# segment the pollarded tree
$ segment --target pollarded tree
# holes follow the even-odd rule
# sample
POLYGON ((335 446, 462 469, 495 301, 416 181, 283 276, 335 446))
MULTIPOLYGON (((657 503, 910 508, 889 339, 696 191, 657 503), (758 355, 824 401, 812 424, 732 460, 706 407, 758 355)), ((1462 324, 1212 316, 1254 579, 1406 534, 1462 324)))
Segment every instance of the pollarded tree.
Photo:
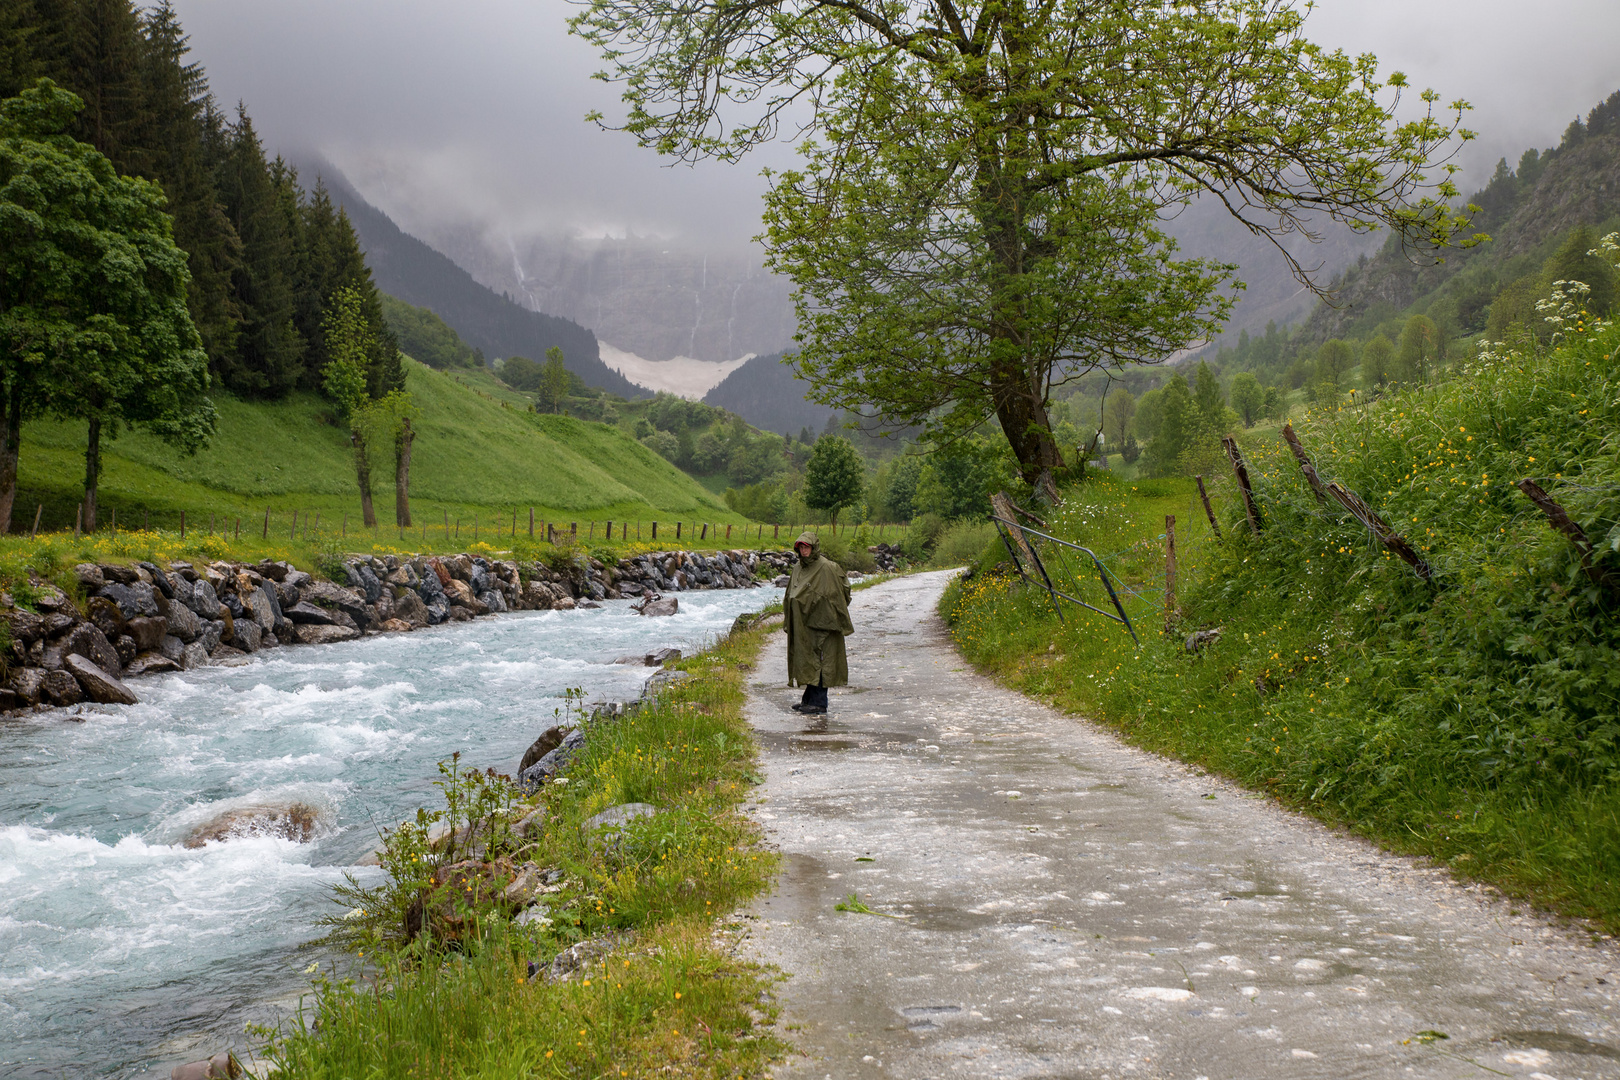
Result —
POLYGON ((823 435, 816 443, 807 464, 802 496, 806 505, 812 508, 829 512, 832 524, 836 526, 839 511, 858 502, 863 493, 864 466, 860 455, 849 440, 841 436, 823 435))
POLYGON ((375 527, 376 521, 372 497, 370 447, 373 425, 370 413, 373 403, 367 389, 367 375, 374 344, 371 328, 365 316, 362 297, 356 289, 344 286, 333 294, 323 321, 323 330, 329 359, 323 372, 323 388, 349 426, 365 527, 375 527))
POLYGON ((5 382, 5 436, 0 455, 0 531, 8 530, 15 496, 18 439, 24 414, 45 410, 88 422, 83 525, 96 528, 101 441, 129 425, 144 427, 189 454, 205 445, 215 429, 206 355, 187 309, 187 255, 175 245, 161 187, 146 180, 119 176, 105 155, 67 135, 83 102, 43 78, 34 87, 0 105, 0 372, 5 382))
POLYGON ((1325 217, 1361 230, 1388 225, 1405 244, 1445 242, 1460 225, 1444 205, 1456 192, 1434 163, 1458 128, 1435 117, 1432 92, 1424 115, 1403 124, 1393 118, 1402 76, 1379 79, 1375 59, 1322 50, 1302 37, 1303 15, 1283 0, 906 0, 586 0, 571 27, 603 51, 606 79, 622 82, 629 112, 622 126, 646 145, 678 158, 735 158, 776 136, 782 121, 804 119, 803 167, 774 175, 765 210, 770 265, 796 281, 802 345, 793 362, 821 403, 954 436, 996 417, 1027 481, 1054 495, 1051 472, 1063 464, 1046 411, 1053 385, 1098 367, 1162 360, 1218 327, 1229 306, 1231 267, 1180 259, 1161 227, 1163 210, 1200 196, 1217 198, 1254 233, 1277 239, 1325 217))

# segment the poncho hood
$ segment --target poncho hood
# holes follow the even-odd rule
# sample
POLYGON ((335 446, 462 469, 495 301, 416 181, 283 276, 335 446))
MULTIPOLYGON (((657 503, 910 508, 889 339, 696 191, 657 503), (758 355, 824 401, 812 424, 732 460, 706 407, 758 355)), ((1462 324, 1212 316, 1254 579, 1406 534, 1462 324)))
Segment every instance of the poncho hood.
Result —
POLYGON ((819 537, 811 531, 803 531, 794 543, 795 554, 800 543, 808 543, 811 547, 811 552, 809 560, 812 564, 820 557, 819 537))

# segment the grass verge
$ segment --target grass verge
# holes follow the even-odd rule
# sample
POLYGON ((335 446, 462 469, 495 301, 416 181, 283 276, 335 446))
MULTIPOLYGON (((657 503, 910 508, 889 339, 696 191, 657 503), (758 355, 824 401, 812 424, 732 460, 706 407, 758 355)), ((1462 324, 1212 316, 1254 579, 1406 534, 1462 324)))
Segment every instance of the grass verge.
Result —
POLYGON ((769 627, 730 635, 709 652, 679 664, 694 677, 663 692, 655 705, 625 719, 598 722, 561 782, 548 783, 533 799, 520 799, 502 779, 447 770, 442 784, 454 823, 489 816, 507 823, 539 809, 544 829, 521 838, 497 829, 483 854, 561 872, 560 889, 541 895, 543 918, 519 926, 489 891, 471 890, 454 902, 430 890, 435 864, 456 856, 425 844, 425 831, 439 815, 425 813, 388 837, 386 886, 348 894, 358 903, 333 937, 353 952, 356 975, 322 977, 300 1021, 270 1035, 262 1056, 283 1077, 744 1077, 757 1075, 785 1049, 770 1033, 772 973, 735 958, 717 921, 769 885, 777 860, 738 806, 756 782, 756 749, 743 712, 745 680, 769 627), (582 823, 610 806, 650 802, 661 812, 629 824, 608 842, 586 836, 582 823), (584 941, 604 948, 565 982, 529 978, 529 967, 584 941), (403 932, 401 915, 425 894, 427 911, 453 903, 454 917, 411 940, 403 932))
MULTIPOLYGON (((993 544, 970 579, 951 585, 940 606, 968 660, 1016 689, 1107 723, 1136 745, 1194 762, 1400 852, 1420 854, 1539 906, 1620 930, 1620 481, 1620 328, 1590 323, 1554 352, 1493 358, 1486 367, 1367 405, 1309 416, 1298 430, 1321 475, 1359 494, 1412 543, 1434 574, 1425 582, 1332 503, 1318 503, 1280 439, 1255 440, 1247 452, 1265 527, 1251 536, 1229 479, 1212 488, 1225 539, 1215 540, 1188 481, 1121 482, 1102 475, 1073 491, 1052 521, 1056 534, 1096 549, 1133 590, 1124 597, 1143 641, 1139 650, 1120 627, 1067 604, 1060 623, 1045 595, 988 571, 1007 554, 993 544), (1513 484, 1522 476, 1536 477, 1593 541, 1587 560, 1513 484), (1180 617, 1163 617, 1165 514, 1177 514, 1180 617), (1185 646, 1188 632, 1219 627, 1221 635, 1195 653, 1185 646)), ((1074 583, 1083 599, 1110 608, 1093 570, 1074 583)))

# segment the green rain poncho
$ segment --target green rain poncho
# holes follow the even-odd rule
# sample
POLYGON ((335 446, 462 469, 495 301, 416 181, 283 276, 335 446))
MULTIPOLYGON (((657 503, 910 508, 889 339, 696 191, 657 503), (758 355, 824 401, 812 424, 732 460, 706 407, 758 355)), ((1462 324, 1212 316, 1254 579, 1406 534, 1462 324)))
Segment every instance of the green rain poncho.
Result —
POLYGON ((804 532, 795 543, 806 542, 812 546, 809 561, 801 559, 793 568, 784 599, 784 629, 787 635, 788 670, 790 685, 843 686, 849 682, 844 637, 854 631, 848 608, 850 594, 845 571, 834 562, 820 555, 819 542, 814 533, 804 532))

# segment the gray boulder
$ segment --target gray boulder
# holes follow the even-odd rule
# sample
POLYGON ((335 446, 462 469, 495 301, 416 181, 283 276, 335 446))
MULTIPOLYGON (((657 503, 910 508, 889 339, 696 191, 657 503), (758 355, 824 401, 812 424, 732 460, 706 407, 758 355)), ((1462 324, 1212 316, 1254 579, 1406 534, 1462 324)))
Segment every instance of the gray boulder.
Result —
POLYGON ((79 655, 69 655, 64 664, 64 671, 71 673, 86 696, 99 703, 129 705, 137 704, 139 699, 125 684, 93 662, 79 655))
POLYGON ((76 704, 84 700, 84 694, 77 679, 67 670, 60 669, 46 672, 41 680, 40 689, 42 701, 59 707, 76 704))
POLYGON ((650 598, 634 608, 640 615, 652 617, 672 616, 678 613, 679 607, 678 599, 673 596, 650 598))
POLYGON ((171 581, 168 575, 154 564, 149 562, 140 562, 136 564, 140 570, 144 570, 154 587, 168 599, 173 599, 176 595, 171 581))
POLYGON ((155 617, 160 614, 153 588, 150 584, 137 581, 133 584, 112 583, 103 587, 98 594, 111 600, 116 604, 125 619, 134 618, 140 616, 155 617))
POLYGON ((188 643, 196 640, 202 633, 203 622, 196 612, 182 604, 169 604, 168 629, 170 633, 188 643))
POLYGON ((382 583, 368 564, 355 561, 344 565, 351 587, 362 590, 368 603, 375 603, 382 590, 382 583))
POLYGON ((300 601, 284 609, 283 614, 295 624, 332 625, 334 620, 331 612, 325 609, 304 601, 300 601))
POLYGON ((99 566, 91 563, 83 563, 73 566, 73 573, 87 592, 94 592, 104 587, 107 582, 99 566))
POLYGON ((16 671, 7 686, 29 704, 37 704, 41 699, 43 677, 48 673, 43 669, 36 667, 24 667, 16 671))
POLYGON ((343 612, 362 629, 373 619, 371 606, 385 598, 390 592, 379 587, 376 597, 371 597, 369 591, 358 593, 340 587, 329 582, 312 581, 301 590, 302 598, 307 602, 343 612))
POLYGON ((125 622, 125 632, 135 641, 138 651, 144 652, 157 648, 158 644, 167 633, 167 621, 160 618, 136 617, 125 622))
POLYGON ((685 681, 691 677, 689 672, 678 670, 660 670, 649 677, 644 684, 641 696, 644 700, 655 698, 659 693, 676 684, 685 681))
POLYGON ((407 589, 394 601, 393 618, 409 623, 425 625, 430 622, 430 613, 422 600, 416 593, 407 589))
POLYGON ((178 638, 172 635, 165 635, 159 642, 157 651, 169 659, 179 663, 184 654, 186 644, 178 638))
POLYGON ((246 653, 256 652, 261 648, 262 630, 257 622, 244 618, 233 620, 232 627, 232 633, 229 639, 231 646, 246 653))
POLYGON ((204 619, 218 619, 221 602, 212 585, 205 579, 193 583, 189 596, 180 596, 181 602, 200 617, 204 619))
POLYGON ((502 593, 492 588, 476 594, 476 599, 486 607, 489 613, 503 612, 508 609, 502 593))
POLYGON ((202 625, 202 631, 197 641, 210 656, 216 648, 220 645, 226 625, 224 621, 216 619, 204 621, 202 625))
POLYGON ((354 639, 360 636, 360 632, 353 628, 336 625, 327 625, 307 623, 295 625, 295 637, 300 644, 325 644, 354 639))
POLYGON ((89 623, 80 623, 47 648, 45 666, 52 669, 63 667, 70 655, 76 655, 90 660, 116 673, 122 667, 116 650, 98 627, 89 623))
POLYGON ((585 743, 586 739, 583 731, 576 727, 566 735, 560 744, 546 754, 538 761, 520 773, 519 786, 527 793, 532 794, 546 781, 558 774, 585 743))
POLYGON ((570 729, 559 725, 550 728, 543 732, 525 752, 521 760, 517 771, 520 776, 534 764, 542 759, 563 742, 570 729))

